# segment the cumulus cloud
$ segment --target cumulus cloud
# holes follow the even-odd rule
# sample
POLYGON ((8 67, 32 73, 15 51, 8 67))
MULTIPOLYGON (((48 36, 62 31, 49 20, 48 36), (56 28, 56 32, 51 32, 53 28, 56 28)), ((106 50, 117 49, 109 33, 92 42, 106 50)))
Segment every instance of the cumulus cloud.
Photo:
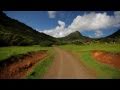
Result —
POLYGON ((102 13, 98 13, 92 12, 93 13, 85 14, 82 16, 78 16, 74 19, 72 23, 69 27, 71 29, 83 31, 81 30, 95 30, 104 29, 109 27, 120 26, 118 25, 120 22, 120 16, 119 18, 120 14, 116 12, 114 13, 116 13, 115 16, 110 16, 105 13, 107 12, 102 13))
POLYGON ((48 11, 49 18, 55 18, 56 16, 56 11, 48 11))
POLYGON ((114 12, 114 15, 109 16, 106 12, 102 13, 98 13, 92 12, 87 14, 81 15, 83 16, 78 15, 69 26, 65 28, 65 22, 59 20, 58 23, 59 25, 52 29, 48 30, 43 30, 43 32, 54 37, 63 37, 73 32, 78 31, 82 32, 83 31, 93 31, 95 32, 95 36, 97 37, 101 37, 103 35, 102 30, 112 27, 112 28, 115 27, 120 27, 120 11, 118 11, 114 12))
POLYGON ((95 36, 94 37, 98 38, 102 36, 103 34, 103 32, 99 30, 98 29, 95 33, 95 36))
POLYGON ((66 32, 65 31, 65 23, 62 21, 58 20, 58 23, 59 25, 52 29, 48 30, 43 30, 43 32, 54 37, 63 37, 66 32))

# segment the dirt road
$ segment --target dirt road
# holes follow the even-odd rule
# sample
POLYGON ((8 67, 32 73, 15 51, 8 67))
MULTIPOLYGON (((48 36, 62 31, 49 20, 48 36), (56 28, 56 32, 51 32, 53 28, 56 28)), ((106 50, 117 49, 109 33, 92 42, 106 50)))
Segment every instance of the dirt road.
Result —
POLYGON ((54 47, 54 49, 56 53, 55 59, 53 63, 49 69, 45 74, 43 78, 44 79, 94 79, 95 77, 95 75, 91 72, 93 71, 91 71, 87 68, 81 63, 80 64, 80 60, 79 60, 74 56, 68 52, 56 47, 54 47))

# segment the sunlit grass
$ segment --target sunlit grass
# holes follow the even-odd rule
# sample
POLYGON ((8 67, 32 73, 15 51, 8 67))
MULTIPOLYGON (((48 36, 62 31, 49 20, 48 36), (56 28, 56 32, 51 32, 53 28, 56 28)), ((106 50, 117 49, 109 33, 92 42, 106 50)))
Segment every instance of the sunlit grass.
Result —
MULTIPOLYGON (((84 51, 97 50, 101 50, 113 52, 120 52, 120 44, 101 44, 97 43, 94 43, 87 45, 88 44, 84 45, 64 45, 63 48, 69 49, 73 51, 84 51)), ((61 47, 62 47, 62 46, 61 45, 61 47)))
POLYGON ((0 47, 0 61, 3 60, 4 60, 10 57, 10 56, 14 56, 20 54, 24 54, 28 52, 35 51, 43 50, 47 50, 50 48, 48 47, 40 47, 39 45, 37 46, 16 46, 4 47, 0 47))
POLYGON ((33 69, 32 72, 30 72, 26 78, 29 79, 37 79, 42 78, 45 73, 48 69, 51 64, 52 64, 54 56, 54 52, 51 48, 48 53, 49 55, 44 59, 38 63, 36 65, 33 69))
POLYGON ((47 57, 43 58, 45 59, 39 60, 41 61, 37 63, 32 70, 32 72, 28 73, 29 74, 25 77, 28 78, 33 79, 37 78, 41 78, 44 74, 51 64, 53 60, 54 54, 54 50, 53 52, 52 47, 41 47, 38 45, 34 45, 36 46, 17 46, 5 47, 1 47, 0 50, 0 61, 4 60, 12 56, 19 56, 21 54, 25 54, 29 52, 43 50, 48 50, 47 53, 47 57))
POLYGON ((87 45, 67 45, 59 46, 64 49, 72 52, 76 54, 76 58, 77 56, 86 66, 87 67, 91 69, 91 70, 95 70, 97 75, 97 78, 120 78, 120 70, 117 69, 110 66, 96 61, 91 55, 91 50, 102 50, 112 52, 120 52, 120 44, 91 44, 87 45))

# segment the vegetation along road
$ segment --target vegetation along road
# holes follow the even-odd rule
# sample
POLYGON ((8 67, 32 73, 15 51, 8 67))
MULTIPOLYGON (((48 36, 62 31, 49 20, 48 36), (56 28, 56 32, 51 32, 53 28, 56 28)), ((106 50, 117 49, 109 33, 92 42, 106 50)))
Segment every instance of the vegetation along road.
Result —
POLYGON ((87 68, 81 63, 80 62, 77 58, 76 58, 70 53, 57 47, 54 47, 54 49, 56 53, 55 59, 53 63, 49 69, 46 73, 43 78, 46 79, 79 79, 83 78, 86 79, 91 78, 95 78, 95 75, 87 68))

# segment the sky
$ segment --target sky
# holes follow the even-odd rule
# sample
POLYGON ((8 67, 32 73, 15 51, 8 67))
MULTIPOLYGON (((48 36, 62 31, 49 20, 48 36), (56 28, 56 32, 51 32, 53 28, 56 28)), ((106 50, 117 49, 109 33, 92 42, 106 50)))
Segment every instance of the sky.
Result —
POLYGON ((68 35, 73 32, 78 31, 83 35, 88 37, 95 38, 99 38, 107 36, 117 31, 120 27, 120 11, 5 11, 3 12, 7 14, 6 15, 23 23, 24 23, 29 26, 38 31, 49 35, 55 37, 63 37, 68 35))

